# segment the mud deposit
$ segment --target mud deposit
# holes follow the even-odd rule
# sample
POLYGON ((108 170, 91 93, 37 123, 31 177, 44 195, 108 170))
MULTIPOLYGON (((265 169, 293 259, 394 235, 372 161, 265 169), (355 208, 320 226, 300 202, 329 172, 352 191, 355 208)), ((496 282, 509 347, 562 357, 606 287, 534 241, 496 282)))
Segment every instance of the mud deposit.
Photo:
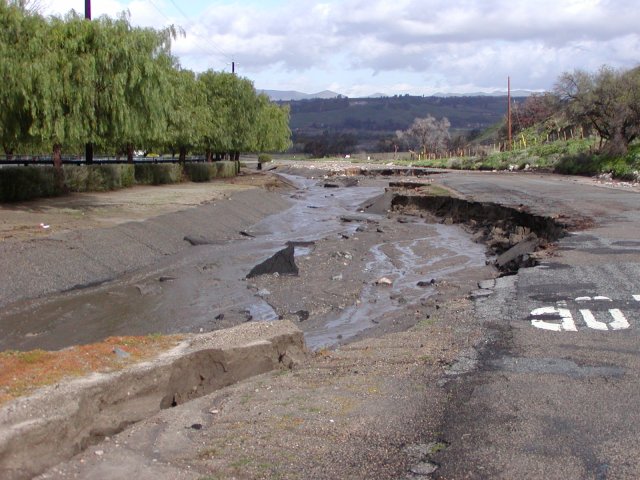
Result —
MULTIPOLYGON (((248 321, 267 321, 289 318, 298 323, 311 347, 331 346, 363 335, 406 329, 435 307, 434 295, 459 276, 472 286, 478 277, 492 276, 485 265, 485 247, 472 241, 460 227, 429 223, 419 217, 400 216, 390 211, 389 197, 373 202, 388 184, 385 180, 343 181, 334 188, 327 188, 324 181, 291 176, 283 176, 295 189, 285 195, 292 207, 268 217, 242 232, 236 232, 234 240, 214 239, 193 235, 186 239, 193 246, 162 258, 152 265, 105 284, 26 302, 7 308, 0 319, 0 347, 6 349, 59 349, 69 345, 96 341, 108 336, 156 333, 198 333, 224 328, 248 321), (262 276, 246 280, 247 272, 288 244, 294 245, 300 273, 295 277, 262 276), (408 307, 415 313, 409 318, 403 313, 408 307)), ((201 222, 216 222, 215 218, 205 218, 201 222)))

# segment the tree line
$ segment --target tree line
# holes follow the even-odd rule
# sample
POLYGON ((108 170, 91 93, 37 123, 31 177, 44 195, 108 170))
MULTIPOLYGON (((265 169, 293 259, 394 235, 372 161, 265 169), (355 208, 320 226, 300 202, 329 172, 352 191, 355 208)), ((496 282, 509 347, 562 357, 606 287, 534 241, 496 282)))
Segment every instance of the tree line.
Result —
MULTIPOLYGON (((556 138, 560 138, 562 133, 579 131, 582 136, 596 135, 600 140, 599 149, 601 153, 611 157, 622 156, 627 153, 629 147, 640 135, 640 67, 629 69, 616 69, 603 65, 599 70, 592 72, 581 70, 563 73, 558 79, 552 91, 531 96, 522 104, 516 106, 512 118, 514 135, 529 128, 556 134, 556 138)), ((507 135, 504 127, 502 135, 507 135)))
POLYGON ((171 43, 180 33, 174 26, 159 30, 132 26, 126 13, 114 19, 104 16, 89 22, 73 11, 63 18, 41 16, 6 0, 0 0, 0 77, 3 83, 0 93, 0 142, 8 158, 20 151, 48 151, 53 153, 54 164, 61 165, 61 152, 80 152, 88 144, 107 154, 125 155, 132 162, 134 149, 157 149, 179 155, 182 162, 188 153, 204 153, 209 161, 227 155, 237 160, 240 152, 265 152, 285 150, 290 145, 289 108, 271 103, 267 96, 256 92, 252 82, 233 74, 211 71, 197 73, 182 68, 171 52, 171 43))
MULTIPOLYGON (((604 66, 594 73, 581 70, 563 73, 558 79, 552 91, 530 96, 523 102, 514 103, 512 107, 512 138, 528 130, 539 135, 546 134, 548 140, 573 137, 577 135, 584 137, 596 135, 600 142, 598 151, 608 157, 621 157, 627 153, 631 144, 640 137, 640 67, 627 70, 604 66)), ((473 142, 477 132, 464 138, 458 137, 452 139, 449 132, 450 123, 446 117, 439 119, 427 114, 426 118, 416 118, 408 130, 398 130, 394 138, 390 138, 386 146, 414 149, 423 154, 438 154, 447 150, 455 151, 464 147, 467 141, 473 142)), ((506 117, 497 131, 498 138, 486 137, 486 141, 506 141, 508 136, 506 117)))

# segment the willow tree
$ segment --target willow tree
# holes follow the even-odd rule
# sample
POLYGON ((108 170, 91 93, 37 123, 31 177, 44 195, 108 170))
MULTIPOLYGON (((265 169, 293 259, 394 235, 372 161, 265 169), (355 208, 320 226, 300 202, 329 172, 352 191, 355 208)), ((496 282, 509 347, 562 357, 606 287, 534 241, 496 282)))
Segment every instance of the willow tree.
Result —
POLYGON ((116 20, 104 17, 92 22, 95 26, 92 48, 95 60, 95 72, 90 82, 94 91, 94 120, 91 137, 87 140, 100 145, 125 148, 129 162, 133 160, 133 152, 135 145, 159 144, 166 139, 167 123, 172 94, 171 71, 175 63, 170 53, 171 40, 176 36, 176 30, 172 27, 158 31, 148 28, 133 28, 124 14, 116 20))
MULTIPOLYGON (((44 47, 47 43, 46 34, 47 30, 44 20, 37 16, 26 16, 20 8, 0 2, 0 76, 2 83, 0 90, 0 142, 6 155, 10 159, 16 149, 30 142, 29 134, 32 124, 32 113, 30 104, 33 94, 32 90, 34 85, 31 79, 32 75, 41 68, 41 56, 44 47)), ((49 72, 42 71, 40 73, 49 75, 49 72)))
POLYGON ((258 106, 254 123, 255 126, 254 131, 255 137, 253 150, 259 153, 264 152, 276 152, 283 151, 291 146, 291 132, 289 126, 289 106, 280 106, 271 102, 266 95, 262 94, 257 97, 257 106, 258 106))
POLYGON ((229 127, 232 110, 228 98, 232 91, 232 81, 234 77, 230 75, 209 70, 198 75, 197 82, 203 100, 204 112, 202 123, 203 133, 199 143, 205 154, 207 161, 211 161, 214 153, 218 160, 228 149, 231 142, 232 131, 229 127))
POLYGON ((227 99, 231 113, 227 127, 231 134, 231 141, 229 145, 229 154, 232 159, 239 162, 240 151, 250 151, 255 141, 256 135, 256 119, 259 108, 259 102, 253 84, 250 80, 237 77, 235 75, 223 74, 231 80, 231 95, 227 99))
POLYGON ((171 149, 179 152, 179 162, 184 163, 188 151, 198 146, 202 138, 206 135, 205 126, 207 115, 205 96, 201 84, 197 82, 194 71, 175 69, 171 77, 172 89, 172 96, 170 100, 170 114, 168 118, 166 145, 171 149))
POLYGON ((61 149, 76 149, 85 143, 90 134, 94 124, 93 99, 90 84, 95 75, 93 52, 90 47, 94 29, 91 24, 78 17, 71 16, 66 19, 52 18, 47 26, 47 47, 40 46, 40 58, 36 61, 30 74, 33 89, 29 101, 31 114, 33 118, 31 133, 39 138, 40 142, 53 150, 54 165, 61 166, 61 149))
POLYGON ((33 14, 40 13, 44 8, 43 2, 40 0, 8 0, 8 4, 16 7, 23 11, 23 12, 33 14))

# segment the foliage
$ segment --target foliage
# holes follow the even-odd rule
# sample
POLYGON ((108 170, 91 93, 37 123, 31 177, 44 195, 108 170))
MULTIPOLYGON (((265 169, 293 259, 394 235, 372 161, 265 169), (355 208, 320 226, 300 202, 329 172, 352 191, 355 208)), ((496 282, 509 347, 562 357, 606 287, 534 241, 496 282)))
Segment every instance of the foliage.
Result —
POLYGON ((256 116, 255 135, 255 151, 260 152, 272 152, 283 151, 291 146, 291 132, 289 128, 289 106, 279 106, 270 102, 266 95, 260 95, 257 97, 258 111, 256 116))
POLYGON ((335 155, 342 155, 351 153, 356 146, 357 140, 355 136, 350 134, 325 131, 321 136, 315 136, 308 138, 302 138, 298 140, 304 143, 303 152, 310 155, 315 158, 320 158, 335 155))
POLYGON ((516 134, 526 129, 543 126, 549 127, 553 122, 553 118, 560 112, 559 98, 555 95, 548 92, 540 94, 535 94, 529 97, 523 102, 514 106, 512 113, 512 132, 516 134))
POLYGON ((58 351, 35 350, 26 352, 9 350, 0 353, 0 404, 15 398, 32 393, 38 388, 54 384, 66 378, 75 377, 92 373, 119 370, 131 364, 152 358, 173 347, 184 338, 179 335, 162 336, 156 335, 134 337, 110 337, 99 343, 75 346, 58 351), (122 359, 113 354, 114 348, 121 348, 130 355, 127 359, 122 359))
POLYGON ((185 177, 194 182, 207 182, 214 178, 228 178, 235 175, 235 162, 225 161, 219 161, 217 162, 208 163, 190 162, 185 164, 184 169, 185 177))
POLYGON ((598 72, 593 73, 577 70, 572 73, 566 73, 561 76, 556 86, 556 92, 564 103, 568 114, 575 122, 592 127, 605 142, 604 153, 610 156, 620 156, 626 153, 631 142, 640 136, 640 67, 626 71, 617 70, 604 66, 598 72))
POLYGON ((133 165, 67 165, 63 167, 66 188, 70 191, 75 192, 100 191, 106 191, 129 187, 133 185, 135 180, 133 165))
POLYGON ((208 182, 211 178, 211 163, 197 163, 191 162, 184 165, 184 171, 185 175, 190 181, 195 182, 208 182))
POLYGON ((135 180, 137 184, 155 185, 179 183, 182 179, 182 167, 178 164, 163 164, 135 163, 135 180))
POLYGON ((272 156, 268 154, 260 154, 258 157, 258 162, 261 163, 268 163, 272 161, 272 156))
POLYGON ((11 202, 29 200, 34 198, 55 196, 64 193, 64 184, 61 172, 53 167, 30 166, 28 167, 7 167, 0 169, 0 201, 5 202, 11 202))
POLYGON ((125 152, 132 161, 134 148, 150 149, 167 148, 179 152, 183 162, 188 151, 211 151, 220 155, 231 154, 237 159, 239 152, 280 151, 289 147, 288 108, 275 105, 257 93, 249 80, 225 73, 208 72, 198 75, 180 68, 171 52, 171 42, 180 32, 174 27, 157 30, 132 26, 126 13, 115 19, 101 17, 90 22, 73 12, 63 18, 42 16, 24 11, 27 1, 11 2, 1 1, 0 6, 0 74, 4 85, 0 92, 0 142, 8 156, 21 149, 54 151, 54 162, 60 165, 61 152, 80 152, 88 142, 103 151, 125 152))

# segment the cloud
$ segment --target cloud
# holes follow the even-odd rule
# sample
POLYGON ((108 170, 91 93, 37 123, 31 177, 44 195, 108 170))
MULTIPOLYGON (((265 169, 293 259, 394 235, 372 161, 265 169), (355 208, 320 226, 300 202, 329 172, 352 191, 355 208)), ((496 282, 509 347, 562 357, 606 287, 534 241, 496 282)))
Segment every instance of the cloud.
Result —
MULTIPOLYGON (((594 69, 603 64, 627 67, 636 66, 640 35, 637 30, 640 18, 637 0, 489 0, 322 0, 288 0, 264 2, 216 2, 187 20, 164 0, 106 1, 96 2, 96 7, 109 14, 128 9, 134 24, 161 26, 168 23, 178 23, 184 27, 187 37, 176 41, 174 50, 186 67, 201 70, 208 68, 223 69, 233 59, 241 64, 241 70, 258 79, 277 76, 280 82, 301 78, 323 77, 325 87, 336 82, 349 88, 356 89, 355 77, 369 76, 368 80, 356 84, 398 88, 405 78, 412 78, 415 92, 439 87, 433 82, 446 82, 450 85, 473 85, 478 89, 501 88, 507 75, 522 79, 518 86, 531 89, 549 88, 561 72, 577 68, 594 69), (388 82, 386 74, 394 74, 401 82, 388 82), (321 70, 328 74, 310 75, 321 70)), ((56 3, 56 8, 78 3, 66 0, 56 3)))

